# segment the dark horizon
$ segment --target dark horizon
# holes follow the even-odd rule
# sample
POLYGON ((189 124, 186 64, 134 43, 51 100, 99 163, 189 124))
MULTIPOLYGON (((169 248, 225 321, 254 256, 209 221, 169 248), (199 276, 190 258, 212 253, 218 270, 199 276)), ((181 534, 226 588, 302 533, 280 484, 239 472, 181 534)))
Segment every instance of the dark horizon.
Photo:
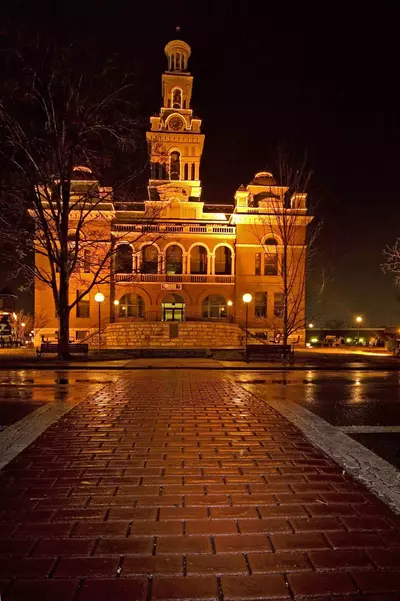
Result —
MULTIPOLYGON (((395 72, 397 53, 389 31, 390 13, 368 13, 357 6, 340 13, 338 7, 315 8, 300 2, 258 7, 253 3, 239 9, 225 1, 195 5, 183 2, 174 3, 171 10, 156 2, 146 7, 120 1, 104 7, 89 0, 56 6, 42 0, 32 6, 26 1, 2 8, 3 23, 20 24, 42 32, 51 31, 65 40, 93 40, 102 46, 105 54, 118 53, 122 64, 138 71, 138 99, 143 117, 151 116, 160 107, 161 73, 166 67, 164 44, 177 36, 192 46, 189 68, 195 79, 192 107, 202 120, 206 139, 201 171, 204 201, 210 203, 231 203, 238 185, 248 183, 256 172, 273 166, 277 145, 282 144, 298 162, 306 153, 313 175, 309 191, 311 200, 324 224, 319 244, 321 248, 319 267, 324 266, 329 276, 321 305, 316 306, 317 276, 310 277, 307 314, 317 322, 316 311, 326 320, 334 318, 351 323, 355 314, 364 315, 366 326, 400 323, 400 290, 394 286, 391 275, 383 275, 380 267, 384 245, 393 244, 400 231, 396 226, 400 213, 393 184, 400 155, 400 106, 395 72)), ((23 307, 29 309, 29 295, 18 293, 23 307)), ((14 282, 3 282, 16 290, 14 282)))

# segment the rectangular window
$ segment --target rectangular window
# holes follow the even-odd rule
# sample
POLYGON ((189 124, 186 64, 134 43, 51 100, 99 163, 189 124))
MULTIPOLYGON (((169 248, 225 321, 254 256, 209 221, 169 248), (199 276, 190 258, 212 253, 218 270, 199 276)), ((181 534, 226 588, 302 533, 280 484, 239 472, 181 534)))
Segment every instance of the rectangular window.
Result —
MULTIPOLYGON (((77 318, 86 318, 90 317, 90 301, 88 297, 82 299, 77 303, 76 308, 76 314, 77 318)), ((76 295, 77 299, 80 295, 81 293, 78 289, 76 292, 76 295)))
POLYGON ((255 275, 261 275, 261 253, 256 253, 255 258, 255 275))
POLYGON ((84 256, 83 265, 84 273, 90 273, 90 251, 87 249, 85 249, 84 252, 84 256))
POLYGON ((266 318, 267 316, 267 293, 265 292, 256 292, 255 295, 255 317, 258 318, 266 318))
POLYGON ((277 255, 265 254, 264 257, 264 275, 269 276, 279 275, 278 274, 277 255))
POLYGON ((89 330, 78 330, 80 331, 76 331, 76 340, 84 340, 89 334, 89 330))
POLYGON ((279 317, 279 318, 283 317, 284 307, 284 297, 283 293, 279 292, 275 292, 274 295, 274 317, 279 317))

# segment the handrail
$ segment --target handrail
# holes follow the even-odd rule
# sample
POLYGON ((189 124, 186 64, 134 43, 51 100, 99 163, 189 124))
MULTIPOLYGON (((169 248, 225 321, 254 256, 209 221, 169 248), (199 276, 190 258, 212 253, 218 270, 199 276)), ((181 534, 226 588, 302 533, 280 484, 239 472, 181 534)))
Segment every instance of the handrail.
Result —
POLYGON ((96 336, 97 336, 103 332, 108 324, 112 321, 111 320, 110 316, 107 316, 100 321, 100 329, 97 327, 95 332, 93 332, 83 339, 78 342, 81 343, 86 343, 91 339, 96 336))

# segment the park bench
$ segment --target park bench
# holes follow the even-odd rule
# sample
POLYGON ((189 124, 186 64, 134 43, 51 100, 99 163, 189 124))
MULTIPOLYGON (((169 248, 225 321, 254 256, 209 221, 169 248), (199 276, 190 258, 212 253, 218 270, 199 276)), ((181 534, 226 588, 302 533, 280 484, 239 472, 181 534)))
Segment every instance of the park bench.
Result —
POLYGON ((259 344, 255 345, 247 345, 247 361, 254 360, 267 360, 270 358, 276 358, 281 359, 284 361, 288 360, 290 364, 294 364, 294 350, 292 345, 274 344, 259 344))
MULTIPOLYGON (((42 356, 40 355, 47 353, 58 353, 58 342, 51 343, 53 342, 43 342, 36 350, 38 360, 42 356)), ((84 354, 84 359, 88 359, 88 344, 82 343, 70 343, 68 351, 72 354, 84 354)))

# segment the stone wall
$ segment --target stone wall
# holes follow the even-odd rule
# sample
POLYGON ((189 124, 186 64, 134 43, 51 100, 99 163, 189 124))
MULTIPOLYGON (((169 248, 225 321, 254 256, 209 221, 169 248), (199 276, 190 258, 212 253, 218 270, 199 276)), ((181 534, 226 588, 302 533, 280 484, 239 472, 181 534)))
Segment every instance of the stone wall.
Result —
MULTIPOLYGON (((204 347, 208 348, 237 347, 243 344, 243 333, 237 325, 232 324, 201 322, 130 322, 126 323, 118 322, 107 326, 102 334, 102 346, 109 348, 179 347, 194 348, 204 347)), ((97 337, 96 341, 92 341, 97 345, 97 337)))

